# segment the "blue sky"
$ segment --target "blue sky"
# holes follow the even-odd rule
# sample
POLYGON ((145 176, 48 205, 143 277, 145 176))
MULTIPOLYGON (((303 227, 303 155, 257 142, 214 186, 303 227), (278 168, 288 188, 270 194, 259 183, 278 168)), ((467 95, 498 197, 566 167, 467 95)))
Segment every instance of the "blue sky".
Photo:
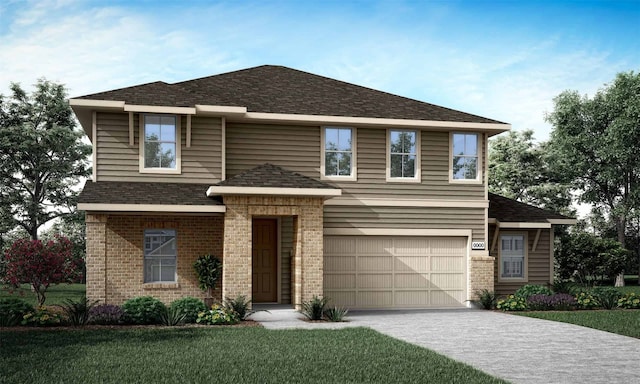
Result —
POLYGON ((0 93, 6 94, 10 82, 19 82, 28 87, 41 77, 67 84, 71 97, 158 80, 175 82, 265 64, 283 65, 511 123, 515 130, 534 129, 538 140, 547 139, 550 128, 544 121, 544 113, 552 110, 552 98, 567 88, 591 95, 622 71, 640 71, 640 1, 383 1, 166 1, 0 1, 0 93))

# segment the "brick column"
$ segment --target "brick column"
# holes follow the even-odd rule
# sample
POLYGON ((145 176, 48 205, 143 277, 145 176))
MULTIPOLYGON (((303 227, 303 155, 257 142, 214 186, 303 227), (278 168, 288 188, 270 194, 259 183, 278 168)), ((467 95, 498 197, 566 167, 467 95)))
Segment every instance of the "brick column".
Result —
POLYGON ((248 213, 247 197, 226 196, 224 199, 226 210, 224 224, 223 265, 222 290, 223 299, 227 297, 235 298, 240 295, 245 295, 248 299, 252 297, 251 283, 252 279, 251 218, 248 213))
POLYGON ((85 217, 86 223, 86 295, 88 299, 92 301, 97 300, 101 303, 107 303, 106 286, 106 234, 107 216, 105 215, 87 213, 85 217))
POLYGON ((323 216, 322 199, 309 199, 308 205, 303 206, 300 218, 301 228, 301 241, 302 285, 301 300, 306 301, 311 300, 314 295, 323 296, 323 216))
POLYGON ((481 290, 486 289, 490 291, 495 291, 494 280, 494 266, 495 258, 487 255, 474 255, 470 257, 469 280, 469 286, 468 299, 473 300, 477 298, 476 293, 481 290))

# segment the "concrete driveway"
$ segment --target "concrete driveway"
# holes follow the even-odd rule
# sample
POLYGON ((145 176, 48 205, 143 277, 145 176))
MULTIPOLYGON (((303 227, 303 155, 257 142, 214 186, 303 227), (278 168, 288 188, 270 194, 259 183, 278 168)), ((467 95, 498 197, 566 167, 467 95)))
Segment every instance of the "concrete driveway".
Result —
POLYGON ((358 326, 369 327, 389 336, 428 348, 475 367, 492 375, 517 383, 640 383, 640 340, 578 326, 482 310, 456 309, 452 310, 369 311, 354 311, 349 313, 349 323, 307 323, 298 319, 300 315, 290 310, 286 312, 275 311, 253 315, 266 327, 274 329, 291 328, 340 328, 358 326))

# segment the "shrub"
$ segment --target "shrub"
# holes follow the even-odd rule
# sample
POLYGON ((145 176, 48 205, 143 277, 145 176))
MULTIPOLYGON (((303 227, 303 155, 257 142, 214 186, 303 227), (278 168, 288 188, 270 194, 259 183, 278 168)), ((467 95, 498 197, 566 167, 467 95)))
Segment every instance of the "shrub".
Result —
POLYGON ((207 310, 207 308, 203 301, 197 298, 191 297, 185 297, 174 301, 171 304, 171 309, 177 311, 184 316, 184 323, 195 323, 199 313, 207 310))
POLYGON ((240 320, 246 320, 248 316, 256 312, 249 309, 251 302, 250 300, 247 300, 246 296, 242 295, 235 298, 236 299, 226 298, 225 301, 224 306, 228 309, 234 312, 240 320))
POLYGON ((622 295, 617 289, 609 287, 599 287, 593 289, 592 292, 596 298, 599 305, 605 309, 612 309, 618 307, 618 301, 622 295))
POLYGON ((86 298, 87 297, 83 297, 77 301, 69 299, 65 300, 65 304, 61 307, 68 320, 72 325, 77 326, 87 325, 90 315, 90 311, 99 301, 91 301, 86 298))
POLYGON ((106 325, 115 325, 120 323, 122 319, 124 313, 121 307, 117 305, 106 304, 102 304, 91 308, 89 311, 89 322, 93 324, 106 325))
POLYGON ((541 285, 527 284, 518 289, 515 293, 515 296, 526 300, 533 295, 539 294, 550 295, 552 294, 551 290, 547 287, 541 285))
POLYGON ((633 292, 629 293, 628 293, 621 297, 618 301, 618 307, 628 309, 640 309, 640 295, 637 294, 633 292))
POLYGON ((194 268, 197 276, 200 288, 207 293, 207 302, 210 303, 213 294, 213 290, 217 281, 220 277, 222 272, 222 263, 219 258, 209 254, 199 257, 194 264, 194 268))
POLYGON ((593 309, 599 306, 597 298, 589 291, 582 291, 576 295, 577 308, 586 310, 593 309))
POLYGON ((527 300, 527 305, 530 310, 569 310, 574 309, 577 303, 575 298, 569 294, 561 293, 549 295, 539 294, 530 296, 527 300))
POLYGON ((343 322, 344 318, 347 314, 348 313, 348 309, 342 307, 338 307, 334 306, 334 307, 326 309, 324 312, 325 317, 330 321, 333 322, 343 322))
POLYGON ((325 297, 320 299, 318 296, 314 296, 310 301, 303 302, 302 305, 301 313, 310 320, 322 320, 324 311, 329 299, 325 297))
POLYGON ((573 282, 569 280, 555 280, 551 288, 551 290, 555 293, 563 293, 575 296, 577 292, 577 285, 573 282))
POLYGON ((30 312, 24 315, 21 323, 22 325, 37 326, 51 326, 60 325, 62 322, 62 316, 48 308, 41 306, 36 308, 33 312, 30 312))
POLYGON ((161 323, 161 318, 166 309, 165 305, 159 300, 150 296, 141 296, 143 297, 138 297, 127 300, 122 306, 123 312, 123 319, 126 323, 135 324, 157 324, 161 323))
POLYGON ((235 312, 219 304, 213 304, 210 310, 199 313, 197 318, 196 323, 201 324, 212 325, 235 324, 239 322, 239 318, 237 316, 235 312))
POLYGON ((516 295, 509 295, 507 299, 498 300, 497 305, 496 303, 496 308, 505 311, 523 311, 528 309, 526 301, 524 298, 515 296, 516 295))
POLYGON ((0 299, 0 326, 14 326, 19 324, 22 320, 24 315, 30 312, 34 312, 34 307, 21 299, 15 298, 8 298, 4 299, 0 299))
POLYGON ((160 324, 167 326, 176 326, 182 324, 184 324, 186 315, 176 308, 172 307, 164 307, 164 311, 161 313, 160 320, 160 324))
POLYGON ((483 290, 475 292, 478 299, 473 302, 475 303, 479 303, 482 308, 489 310, 495 309, 498 299, 498 295, 494 292, 487 289, 483 289, 483 290))

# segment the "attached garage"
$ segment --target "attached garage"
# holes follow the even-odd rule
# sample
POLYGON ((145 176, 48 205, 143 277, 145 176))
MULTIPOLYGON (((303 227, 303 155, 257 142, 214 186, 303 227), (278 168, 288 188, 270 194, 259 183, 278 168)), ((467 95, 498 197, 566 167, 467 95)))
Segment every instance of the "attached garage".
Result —
POLYGON ((324 295, 332 300, 329 304, 353 308, 436 308, 465 306, 467 297, 467 237, 383 236, 345 236, 324 236, 324 295))

